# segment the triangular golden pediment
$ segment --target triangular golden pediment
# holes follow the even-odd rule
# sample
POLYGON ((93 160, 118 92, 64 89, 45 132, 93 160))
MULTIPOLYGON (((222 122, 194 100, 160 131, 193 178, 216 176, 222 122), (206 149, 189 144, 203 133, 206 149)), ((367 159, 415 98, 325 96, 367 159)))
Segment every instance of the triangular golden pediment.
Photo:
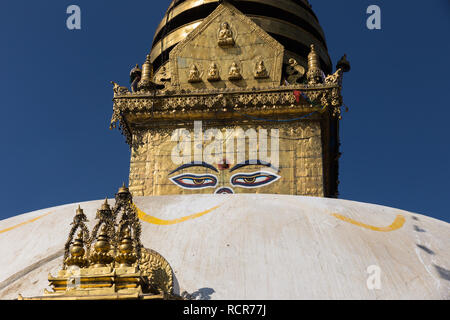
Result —
POLYGON ((172 76, 172 85, 186 89, 214 89, 280 86, 284 51, 283 46, 249 18, 232 5, 226 2, 221 4, 193 31, 170 52, 170 64, 172 76))

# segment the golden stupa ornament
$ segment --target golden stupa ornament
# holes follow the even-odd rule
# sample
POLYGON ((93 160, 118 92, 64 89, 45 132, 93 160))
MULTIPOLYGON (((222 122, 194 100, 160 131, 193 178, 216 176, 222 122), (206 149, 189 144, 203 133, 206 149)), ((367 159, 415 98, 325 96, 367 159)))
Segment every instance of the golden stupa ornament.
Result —
POLYGON ((111 247, 108 235, 108 230, 105 224, 103 226, 97 239, 97 241, 94 246, 95 251, 90 255, 90 261, 92 265, 96 268, 106 267, 110 263, 115 259, 109 254, 111 247))
POLYGON ((88 222, 87 218, 83 210, 80 205, 76 208, 76 213, 72 223, 71 222, 72 227, 69 233, 69 235, 64 248, 63 268, 66 268, 67 264, 69 261, 69 256, 71 245, 76 243, 76 246, 83 245, 83 248, 86 241, 88 248, 90 244, 89 231, 85 223, 88 222), (81 232, 77 235, 79 236, 75 242, 72 242, 78 228, 81 232), (80 238, 81 235, 81 240, 80 238))
POLYGON ((153 80, 153 66, 151 62, 150 55, 147 55, 146 60, 143 65, 141 78, 137 86, 137 90, 140 91, 146 91, 155 90, 155 85, 152 80, 153 80))
POLYGON ((89 262, 85 255, 86 251, 84 247, 83 232, 84 231, 80 231, 78 235, 70 249, 70 253, 71 255, 69 258, 65 259, 65 263, 68 267, 75 266, 81 268, 88 266, 89 262))
POLYGON ((307 76, 308 84, 316 85, 317 84, 323 83, 324 78, 324 74, 320 67, 320 60, 319 56, 316 51, 315 47, 312 43, 311 47, 311 50, 308 56, 308 70, 306 76, 307 76))
POLYGON ((135 252, 134 254, 134 249, 133 242, 131 236, 131 231, 129 227, 126 227, 124 233, 123 237, 120 243, 119 250, 119 255, 118 253, 115 259, 118 264, 119 262, 119 267, 130 267, 136 262, 137 258, 135 252))
POLYGON ((228 22, 223 22, 220 26, 220 28, 218 34, 218 45, 221 47, 230 47, 235 45, 235 42, 233 37, 233 33, 230 26, 228 22))

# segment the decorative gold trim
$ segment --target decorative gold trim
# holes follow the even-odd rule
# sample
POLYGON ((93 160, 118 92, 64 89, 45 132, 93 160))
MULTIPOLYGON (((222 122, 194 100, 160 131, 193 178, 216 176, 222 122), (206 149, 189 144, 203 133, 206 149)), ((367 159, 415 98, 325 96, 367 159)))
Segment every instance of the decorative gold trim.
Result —
POLYGON ((255 90, 247 89, 235 90, 231 89, 213 90, 200 90, 187 92, 182 90, 157 92, 153 95, 146 93, 133 94, 116 97, 114 99, 113 115, 111 121, 111 128, 118 126, 130 146, 132 145, 132 133, 130 125, 134 123, 140 123, 150 120, 182 121, 187 120, 216 119, 219 113, 222 119, 242 119, 244 114, 254 116, 266 116, 289 115, 300 115, 327 108, 332 108, 337 111, 342 104, 340 80, 335 83, 330 83, 311 85, 301 85, 297 84, 272 88, 263 88, 255 90), (298 104, 293 91, 302 91, 315 106, 303 101, 298 104))
POLYGON ((173 294, 173 271, 170 265, 164 257, 157 252, 151 249, 144 249, 139 264, 143 275, 149 277, 151 282, 151 287, 158 288, 163 292, 167 294, 173 294))

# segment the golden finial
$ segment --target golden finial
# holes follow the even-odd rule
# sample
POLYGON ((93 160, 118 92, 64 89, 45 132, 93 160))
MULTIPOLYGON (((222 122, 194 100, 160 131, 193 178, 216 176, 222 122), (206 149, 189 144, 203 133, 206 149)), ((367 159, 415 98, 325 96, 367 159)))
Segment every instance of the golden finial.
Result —
POLYGON ((310 49, 311 47, 311 50, 308 56, 308 70, 307 74, 308 84, 318 84, 323 82, 324 75, 323 72, 320 67, 320 60, 319 56, 316 51, 314 44, 311 44, 310 49))
MULTIPOLYGON (((108 202, 108 199, 106 198, 104 203, 102 204, 100 209, 97 210, 96 219, 104 220, 110 218, 112 214, 111 212, 112 212, 111 208, 108 202)), ((99 223, 101 223, 100 221, 99 223)))
POLYGON ((128 188, 128 186, 127 188, 124 182, 121 188, 119 188, 118 193, 119 194, 129 194, 130 192, 128 188))
POLYGON ((77 225, 84 222, 88 221, 86 215, 84 214, 84 210, 82 209, 80 205, 78 205, 78 207, 76 210, 76 215, 75 215, 73 220, 72 225, 77 225))
POLYGON ((106 198, 104 203, 102 205, 100 210, 107 211, 111 210, 110 206, 108 202, 108 198, 106 198))
POLYGON ((150 54, 148 54, 146 58, 146 60, 143 65, 142 76, 142 78, 148 80, 152 80, 153 78, 153 66, 150 60, 150 54))
POLYGON ((319 57, 315 49, 315 45, 313 44, 311 44, 310 49, 311 49, 309 54, 308 57, 308 65, 309 69, 314 68, 320 68, 320 62, 319 57))
POLYGON ((146 60, 143 65, 142 68, 142 74, 141 79, 138 84, 138 90, 151 90, 156 88, 155 84, 152 82, 153 78, 153 66, 150 60, 150 55, 147 55, 146 60))

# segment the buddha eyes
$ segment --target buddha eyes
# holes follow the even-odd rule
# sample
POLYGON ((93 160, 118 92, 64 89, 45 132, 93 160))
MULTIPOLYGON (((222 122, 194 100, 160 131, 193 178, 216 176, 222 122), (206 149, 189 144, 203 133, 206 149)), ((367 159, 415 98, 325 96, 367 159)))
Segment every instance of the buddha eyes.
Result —
POLYGON ((212 188, 216 187, 217 183, 217 178, 212 175, 202 175, 186 174, 183 174, 170 178, 171 181, 176 184, 183 188, 190 189, 195 189, 212 188))
POLYGON ((246 174, 240 173, 236 174, 231 177, 231 183, 233 186, 237 186, 241 187, 250 188, 260 187, 274 182, 280 178, 280 176, 276 174, 262 171, 258 172, 246 174))
MULTIPOLYGON (((281 178, 278 174, 262 171, 250 173, 238 173, 233 175, 230 180, 230 184, 234 187, 253 188, 261 187, 272 183, 281 178)), ((184 189, 195 189, 216 188, 218 184, 218 178, 214 175, 206 175, 187 173, 178 175, 169 179, 175 184, 184 189)))

